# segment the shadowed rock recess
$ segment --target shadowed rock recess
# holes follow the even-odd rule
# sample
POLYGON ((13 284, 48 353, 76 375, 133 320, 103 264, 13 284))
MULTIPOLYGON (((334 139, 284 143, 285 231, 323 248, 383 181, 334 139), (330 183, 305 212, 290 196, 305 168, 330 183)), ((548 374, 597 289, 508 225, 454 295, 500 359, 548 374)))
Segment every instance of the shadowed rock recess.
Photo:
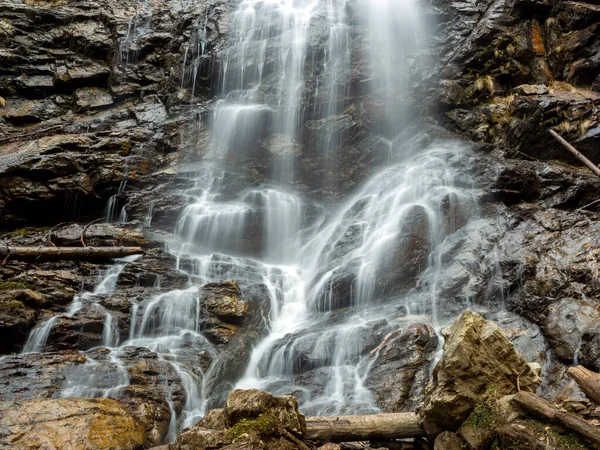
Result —
POLYGON ((0 332, 0 449, 231 449, 332 450, 373 448, 455 450, 600 448, 600 318, 600 180, 548 133, 554 129, 596 165, 600 164, 600 5, 593 3, 551 0, 483 0, 468 2, 433 0, 6 0, 0 3, 0 332), (129 252, 120 259, 20 258, 15 247, 32 250, 72 247, 129 252))

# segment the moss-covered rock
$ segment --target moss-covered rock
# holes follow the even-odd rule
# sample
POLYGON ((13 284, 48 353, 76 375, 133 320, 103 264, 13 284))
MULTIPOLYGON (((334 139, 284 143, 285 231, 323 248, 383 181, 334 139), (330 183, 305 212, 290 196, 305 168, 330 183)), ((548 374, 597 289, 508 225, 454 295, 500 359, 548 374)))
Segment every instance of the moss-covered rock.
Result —
POLYGON ((250 390, 235 390, 228 396, 225 408, 209 411, 199 423, 183 431, 174 443, 169 446, 170 450, 185 450, 195 448, 208 450, 228 447, 237 448, 270 449, 294 449, 298 447, 295 439, 301 438, 305 431, 304 416, 298 412, 298 404, 294 397, 287 395, 276 397, 265 391, 252 389, 250 390))

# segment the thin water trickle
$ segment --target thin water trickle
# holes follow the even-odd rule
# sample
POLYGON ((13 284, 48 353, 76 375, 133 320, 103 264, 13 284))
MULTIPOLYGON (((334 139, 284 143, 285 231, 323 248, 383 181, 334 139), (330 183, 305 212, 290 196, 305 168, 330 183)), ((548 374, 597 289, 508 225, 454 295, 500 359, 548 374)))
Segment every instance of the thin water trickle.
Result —
POLYGON ((116 326, 110 313, 97 303, 100 299, 102 295, 111 294, 115 290, 119 274, 121 273, 124 268, 126 263, 139 259, 139 255, 123 258, 120 262, 112 266, 98 277, 98 283, 92 292, 83 292, 75 296, 69 306, 65 313, 56 315, 44 321, 34 328, 30 334, 21 353, 38 353, 43 351, 49 338, 53 328, 62 317, 71 318, 82 309, 87 307, 100 308, 106 317, 103 335, 107 341, 115 339, 113 326, 116 326))

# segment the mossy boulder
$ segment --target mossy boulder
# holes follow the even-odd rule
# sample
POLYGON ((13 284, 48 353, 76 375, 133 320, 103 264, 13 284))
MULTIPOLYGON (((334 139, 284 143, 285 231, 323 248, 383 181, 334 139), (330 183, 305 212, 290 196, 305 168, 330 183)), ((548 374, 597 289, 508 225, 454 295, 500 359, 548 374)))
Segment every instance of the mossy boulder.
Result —
POLYGON ((183 431, 175 442, 169 446, 170 450, 204 449, 209 450, 221 448, 286 449, 292 449, 297 448, 295 439, 302 438, 306 428, 304 416, 298 412, 298 404, 295 398, 290 395, 276 397, 265 391, 253 389, 249 390, 235 390, 228 396, 225 408, 210 410, 199 423, 183 431))
POLYGON ((276 397, 265 391, 253 389, 248 390, 235 390, 229 394, 226 403, 226 410, 229 417, 230 425, 234 426, 244 419, 249 420, 257 420, 261 418, 271 417, 277 422, 279 427, 300 436, 304 434, 306 427, 304 417, 298 410, 298 402, 293 396, 287 395, 276 397))
POLYGON ((432 379, 428 387, 425 406, 421 412, 425 431, 430 435, 435 436, 444 430, 455 431, 477 407, 486 394, 492 390, 495 397, 513 394, 520 390, 534 392, 541 381, 535 367, 527 363, 497 325, 472 312, 467 310, 450 326, 441 331, 445 339, 443 356, 433 371, 432 379))

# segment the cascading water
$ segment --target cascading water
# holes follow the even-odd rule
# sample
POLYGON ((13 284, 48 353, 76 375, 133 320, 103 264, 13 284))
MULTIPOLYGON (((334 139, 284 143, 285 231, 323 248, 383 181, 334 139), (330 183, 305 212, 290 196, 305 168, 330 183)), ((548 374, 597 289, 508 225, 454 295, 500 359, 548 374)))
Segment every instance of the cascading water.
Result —
MULTIPOLYGON (((194 186, 185 193, 190 200, 166 249, 178 258, 177 268, 189 276, 189 287, 131 301, 129 338, 120 344, 117 321, 106 310, 103 338, 105 365, 91 357, 63 387, 62 396, 115 396, 130 381, 121 359, 129 347, 144 347, 158 354, 158 358, 172 365, 185 387, 186 401, 177 425, 171 397, 165 398, 173 412, 168 438, 173 439, 176 429, 194 424, 204 413, 210 398, 219 398, 224 393, 210 391, 207 384, 215 363, 204 371, 197 367, 198 352, 207 352, 217 362, 220 354, 201 329, 202 300, 199 284, 232 279, 243 289, 262 285, 270 307, 267 335, 256 344, 237 387, 259 387, 278 393, 296 391, 303 411, 310 414, 352 414, 378 411, 375 399, 365 384, 373 359, 369 355, 385 334, 416 321, 438 322, 437 272, 444 262, 435 249, 456 229, 455 214, 468 215, 475 209, 471 181, 450 162, 460 160, 462 145, 438 140, 423 145, 409 141, 400 133, 409 116, 401 94, 407 90, 408 60, 414 57, 419 34, 417 8, 411 0, 362 0, 357 4, 342 0, 311 0, 299 4, 290 0, 241 0, 230 14, 230 43, 220 56, 219 94, 208 124, 211 132, 200 168, 194 173, 194 186), (364 17, 364 47, 371 50, 362 56, 372 73, 364 79, 379 109, 373 130, 390 145, 389 164, 344 200, 320 202, 301 192, 295 162, 309 142, 317 147, 319 169, 336 170, 337 155, 343 152, 343 133, 334 119, 343 112, 349 98, 355 54, 351 48, 362 38, 351 30, 356 17, 364 17), (227 161, 241 161, 260 154, 270 170, 269 180, 234 189, 238 176, 227 161), (326 125, 316 137, 301 128, 306 114, 315 122, 325 121, 326 125), (112 371, 112 376, 96 376, 99 369, 112 371)), ((200 60, 205 50, 203 35, 184 52, 182 89, 189 88, 193 99, 200 60)), ((94 299, 122 272, 126 260, 112 267, 94 292, 76 296, 67 316, 83 308, 101 308, 94 299)), ((59 315, 41 324, 32 334, 23 352, 41 352, 59 315)), ((107 221, 114 220, 114 209, 108 207, 107 221)))
POLYGON ((103 333, 103 341, 107 344, 113 343, 116 337, 114 330, 117 327, 111 314, 98 304, 101 295, 109 294, 113 292, 116 286, 118 277, 125 266, 125 262, 135 260, 138 256, 124 258, 122 262, 115 264, 104 273, 99 276, 98 283, 92 292, 84 292, 75 296, 72 301, 67 310, 63 315, 56 315, 44 321, 33 329, 23 349, 23 353, 35 353, 43 351, 47 341, 53 328, 61 317, 71 317, 84 308, 93 308, 100 309, 105 317, 103 333))

